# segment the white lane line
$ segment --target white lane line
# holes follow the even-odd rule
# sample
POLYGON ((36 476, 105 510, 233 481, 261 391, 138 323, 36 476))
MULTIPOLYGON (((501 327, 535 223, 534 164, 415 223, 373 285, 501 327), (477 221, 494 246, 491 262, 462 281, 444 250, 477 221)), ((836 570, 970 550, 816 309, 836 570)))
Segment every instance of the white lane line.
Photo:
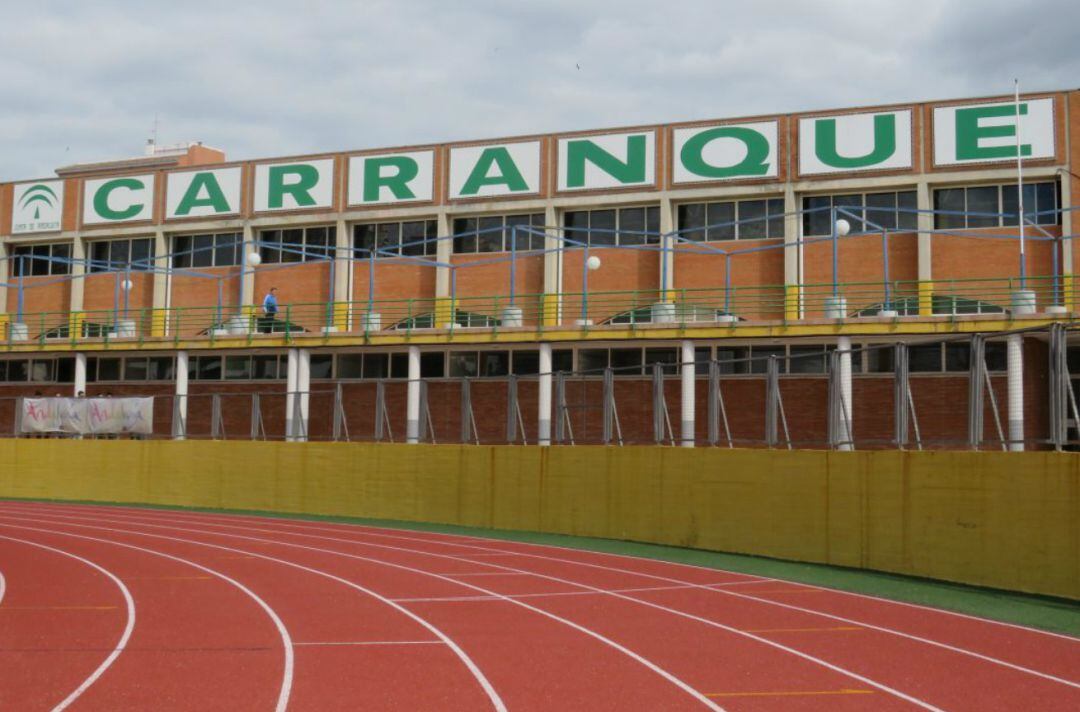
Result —
MULTIPOLYGON (((310 568, 296 563, 257 553, 192 540, 105 527, 99 527, 73 523, 66 521, 45 520, 24 516, 15 517, 6 514, 5 519, 41 522, 101 530, 117 533, 130 534, 193 544, 214 549, 246 554, 255 558, 271 561, 331 579, 376 598, 404 614, 430 631, 453 650, 474 676, 491 701, 493 706, 497 712, 506 712, 507 708, 484 674, 472 660, 454 641, 428 621, 402 606, 360 585, 326 572, 310 568)), ((292 650, 293 644, 290 638, 288 647, 289 653, 287 669, 290 683, 292 674, 292 650)), ((61 515, 51 515, 62 520, 74 518, 61 515)), ((35 529, 31 527, 11 525, 6 525, 26 529, 35 529)), ((74 534, 66 534, 74 537, 95 539, 74 534)), ((285 708, 282 700, 278 708, 279 712, 285 708)), ((123 546, 137 547, 116 542, 111 542, 123 546)), ((175 558, 166 554, 160 555, 175 558)))
POLYGON ((495 576, 526 575, 532 575, 528 572, 479 572, 461 573, 447 572, 445 573, 437 573, 433 575, 452 577, 472 577, 495 576))
MULTIPOLYGON (((573 596, 588 596, 606 593, 629 593, 693 589, 700 587, 696 585, 671 585, 666 586, 614 589, 606 589, 599 591, 593 591, 589 590, 516 594, 505 594, 506 598, 518 599, 527 598, 539 598, 573 596)), ((444 597, 431 597, 399 598, 391 599, 400 602, 452 602, 498 600, 502 598, 491 596, 446 596, 444 597)), ((705 584, 705 586, 722 585, 727 584, 705 584)))
POLYGON ((0 604, 2 604, 3 599, 6 593, 6 581, 2 571, 0 571, 0 604))
MULTIPOLYGON (((260 542, 340 556, 436 578, 498 597, 504 600, 566 625, 607 645, 629 657, 667 680, 715 712, 726 712, 724 708, 667 671, 629 649, 595 631, 552 613, 479 586, 404 565, 367 557, 293 543, 197 529, 149 524, 142 524, 147 527, 260 542)), ((190 543, 223 550, 240 551, 231 548, 193 540, 176 538, 139 531, 122 530, 86 524, 76 524, 66 520, 88 521, 84 518, 62 515, 48 515, 65 521, 70 526, 117 532, 190 543)), ((90 521, 104 521, 139 526, 138 522, 109 519, 105 517, 93 517, 90 521)), ((403 607, 396 605, 388 599, 383 599, 419 621, 423 621, 403 607)), ((41 521, 32 517, 6 515, 9 519, 41 521)), ((298 564, 278 560, 301 569, 310 570, 298 564)), ((277 560, 264 555, 245 552, 263 558, 277 560)), ((349 584, 329 574, 322 574, 349 584)), ((419 552, 409 553, 423 553, 429 556, 443 556, 419 552)), ((457 647, 447 638, 448 644, 457 647)), ((43 520, 56 524, 54 520, 43 520)), ((429 629, 436 631, 428 623, 429 629)))
MULTIPOLYGON (((217 577, 233 585, 257 603, 272 620, 281 639, 284 651, 284 664, 283 677, 275 710, 279 712, 284 712, 287 706, 293 679, 293 648, 291 638, 283 623, 271 607, 244 585, 224 574, 189 560, 162 552, 116 541, 55 530, 9 524, 4 525, 9 527, 58 535, 66 537, 105 543, 158 556, 186 564, 217 577)), ((125 598, 131 605, 131 622, 133 626, 134 605, 125 587, 125 598)), ((53 711, 61 710, 75 698, 71 698, 53 711)), ((47 523, 57 525, 64 522, 43 520, 47 523)), ((113 657, 119 654, 118 650, 113 657)), ((82 688, 77 693, 81 694, 82 688)))
POLYGON ((294 646, 301 647, 372 646, 389 646, 434 645, 445 645, 445 642, 441 640, 417 640, 413 641, 403 640, 398 641, 325 641, 303 642, 294 642, 294 646))
MULTIPOLYGON (((538 577, 581 588, 635 603, 695 621, 753 640, 803 659, 864 683, 931 712, 944 712, 940 708, 860 674, 764 637, 689 613, 644 600, 544 574, 528 572, 538 577)), ((372 560, 364 557, 339 551, 306 546, 289 542, 277 541, 205 530, 200 531, 205 534, 258 541, 364 560, 372 560)), ((450 560, 464 560, 452 555, 437 554, 381 544, 374 544, 343 539, 306 534, 298 534, 316 539, 356 544, 450 560)), ((485 591, 519 605, 524 606, 547 616, 562 620, 558 616, 495 592, 485 591)), ((513 571, 520 570, 498 564, 491 563, 482 565, 513 571)), ((565 621, 571 626, 593 635, 598 635, 571 621, 565 621)), ((710 700, 697 691, 685 686, 694 695, 713 705, 710 700)), ((141 526, 169 529, 174 527, 145 523, 141 526)), ((228 525, 217 525, 224 528, 243 529, 259 529, 250 527, 236 527, 228 525)), ((479 590, 484 590, 465 581, 458 584, 479 590)), ((62 518, 76 518, 69 515, 53 515, 62 518)), ((680 680, 676 683, 682 687, 686 684, 680 680)), ((398 566, 384 561, 385 565, 398 566)), ((97 522, 106 518, 96 517, 97 522)), ((636 654, 626 651, 637 659, 636 654)), ((157 521, 166 521, 163 516, 157 521)), ((612 641, 612 645, 622 647, 612 641)))
MULTIPOLYGON (((136 621, 136 608, 130 592, 124 584, 116 575, 94 562, 70 552, 40 543, 8 536, 0 535, 2 539, 35 547, 65 556, 80 562, 94 569, 109 578, 120 591, 125 601, 126 613, 126 623, 118 641, 109 654, 90 675, 72 692, 53 708, 53 712, 59 712, 70 706, 106 672, 124 650, 131 636, 136 621)), ((3 598, 4 586, 0 575, 0 599, 3 598)))
MULTIPOLYGON (((1080 689, 1080 683, 964 648, 891 628, 814 609, 718 588, 714 585, 698 584, 668 577, 598 564, 537 554, 518 553, 519 556, 575 565, 643 577, 710 591, 834 620, 857 625, 965 655, 1071 687, 1080 689)), ((736 582, 743 584, 771 582, 789 583, 819 591, 846 593, 842 591, 796 582, 762 578, 754 581, 736 582)), ((242 527, 233 525, 213 524, 220 527, 272 532, 278 530, 253 527, 242 527)), ((377 547, 384 546, 375 543, 355 540, 331 539, 362 545, 377 547)), ((871 596, 861 596, 885 603, 895 602, 871 596)), ((953 612, 919 606, 913 606, 931 611, 949 613, 953 612)), ((1080 642, 1076 637, 1054 635, 1073 642, 1080 642)), ((298 527, 302 530, 327 530, 323 527, 298 527)), ((997 622, 972 616, 963 616, 981 622, 997 622)), ((495 567, 499 565, 483 562, 474 562, 479 565, 495 567)), ((428 553, 427 555, 449 557, 455 559, 460 557, 428 553)), ((297 535, 321 538, 314 535, 297 532, 297 535)), ((1035 630, 1020 626, 1011 626, 1023 630, 1035 630)), ((692 567, 704 570, 716 571, 705 567, 692 567)), ((170 521, 191 521, 185 518, 170 521)), ((544 575, 533 572, 538 578, 544 575)), ((277 521, 266 517, 271 523, 277 521)), ((159 522, 167 519, 158 517, 159 522)), ((419 539, 425 543, 431 540, 419 539)), ((386 537, 391 538, 409 538, 405 537, 386 537)))

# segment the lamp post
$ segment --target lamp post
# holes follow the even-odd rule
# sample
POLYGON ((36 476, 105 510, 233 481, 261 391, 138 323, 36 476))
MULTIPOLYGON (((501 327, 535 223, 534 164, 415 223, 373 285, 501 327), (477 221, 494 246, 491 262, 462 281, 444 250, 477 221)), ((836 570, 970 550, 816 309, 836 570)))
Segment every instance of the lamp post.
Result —
POLYGON ((595 255, 589 256, 587 246, 585 249, 585 257, 583 261, 583 270, 582 295, 580 325, 587 326, 589 322, 587 314, 588 310, 588 278, 589 272, 598 270, 601 265, 601 261, 599 257, 595 255))
POLYGON ((825 318, 843 319, 846 315, 846 301, 839 292, 838 238, 849 234, 851 226, 847 219, 836 219, 836 208, 834 207, 831 214, 833 218, 832 225, 832 295, 825 300, 825 318))

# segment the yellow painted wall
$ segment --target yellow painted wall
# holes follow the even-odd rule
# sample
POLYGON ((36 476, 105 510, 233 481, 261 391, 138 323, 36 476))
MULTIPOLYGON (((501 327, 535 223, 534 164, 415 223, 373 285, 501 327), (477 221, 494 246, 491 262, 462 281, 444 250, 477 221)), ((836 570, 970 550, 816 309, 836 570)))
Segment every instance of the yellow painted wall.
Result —
POLYGON ((423 521, 625 539, 874 569, 1080 599, 1080 455, 1051 453, 943 452, 833 452, 657 448, 380 445, 321 443, 0 439, 0 496, 134 502, 423 521))

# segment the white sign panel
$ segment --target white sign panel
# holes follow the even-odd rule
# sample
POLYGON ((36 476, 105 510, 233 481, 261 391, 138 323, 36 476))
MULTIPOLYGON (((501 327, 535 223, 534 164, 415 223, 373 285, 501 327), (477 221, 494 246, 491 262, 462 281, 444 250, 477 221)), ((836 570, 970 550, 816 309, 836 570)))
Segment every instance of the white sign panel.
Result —
POLYGON ((332 206, 333 188, 333 159, 321 159, 312 161, 256 165, 254 197, 254 209, 259 212, 313 208, 327 208, 332 206))
POLYGON ((18 234, 60 231, 63 205, 64 180, 52 180, 18 184, 14 186, 12 226, 12 234, 18 234))
POLYGON ((560 138, 558 142, 558 190, 565 191, 654 185, 655 181, 655 131, 560 138))
POLYGON ((777 156, 778 124, 775 120, 740 124, 730 124, 674 129, 674 141, 673 182, 677 184, 707 181, 719 181, 760 178, 776 178, 778 174, 777 156))
POLYGON ((1018 118, 1022 158, 1028 159, 1053 158, 1056 153, 1054 122, 1054 99, 1021 100, 1019 118, 1014 102, 934 107, 934 163, 939 166, 1016 160, 1016 139, 1018 118))
POLYGON ((83 213, 83 224, 99 224, 147 220, 152 219, 155 181, 154 174, 97 179, 89 179, 84 182, 83 213))
POLYGON ((170 173, 167 178, 166 191, 166 219, 227 215, 238 214, 240 209, 241 183, 241 167, 235 167, 170 173))
POLYGON ((450 157, 449 193, 451 199, 538 193, 540 189, 540 163, 541 145, 539 140, 517 143, 451 148, 450 157))
POLYGON ((426 201, 433 200, 434 176, 434 152, 430 150, 415 152, 358 156, 349 157, 349 180, 348 201, 350 205, 363 205, 426 201))
POLYGON ((801 118, 799 122, 799 160, 800 174, 807 175, 839 173, 862 170, 906 169, 912 167, 911 110, 901 110, 892 112, 866 113, 819 117, 801 118))

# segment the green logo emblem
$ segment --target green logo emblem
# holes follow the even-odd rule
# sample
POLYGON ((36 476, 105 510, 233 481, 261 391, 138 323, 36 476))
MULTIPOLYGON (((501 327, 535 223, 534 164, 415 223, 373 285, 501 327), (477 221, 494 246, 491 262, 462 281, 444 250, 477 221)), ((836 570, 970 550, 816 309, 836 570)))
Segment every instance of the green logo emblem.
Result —
POLYGON ((34 211, 33 220, 39 220, 42 203, 43 204, 54 211, 58 206, 58 198, 55 192, 47 185, 38 183, 32 186, 24 192, 19 204, 22 209, 27 210, 32 206, 34 211))

